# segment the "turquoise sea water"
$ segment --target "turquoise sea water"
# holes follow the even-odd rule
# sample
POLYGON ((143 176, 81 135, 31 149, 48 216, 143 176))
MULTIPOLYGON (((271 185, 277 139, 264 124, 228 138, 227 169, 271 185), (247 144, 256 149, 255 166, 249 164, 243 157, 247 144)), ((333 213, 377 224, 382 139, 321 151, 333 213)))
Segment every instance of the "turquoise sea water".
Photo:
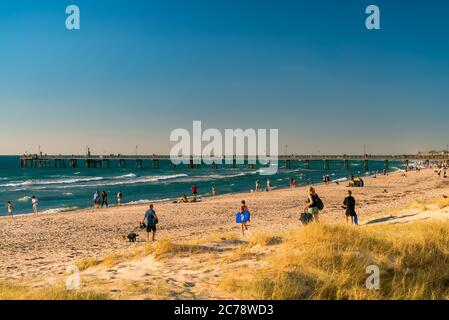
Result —
MULTIPOLYGON (((13 201, 16 213, 31 213, 31 198, 34 194, 39 199, 40 212, 59 212, 83 208, 91 206, 93 195, 96 190, 105 190, 108 194, 109 204, 113 206, 117 202, 116 195, 120 189, 123 193, 123 203, 143 203, 177 198, 183 194, 190 195, 190 189, 193 183, 198 186, 200 195, 207 196, 211 194, 211 187, 215 186, 219 194, 240 192, 254 189, 256 180, 260 180, 262 188, 266 185, 266 177, 259 174, 258 168, 248 169, 244 165, 233 168, 222 165, 217 169, 204 165, 196 169, 191 169, 186 166, 179 166, 175 169, 171 168, 169 162, 160 162, 160 169, 153 169, 150 163, 145 162, 143 168, 135 168, 134 162, 129 161, 126 168, 116 168, 90 169, 82 167, 72 168, 20 169, 18 156, 1 156, 0 161, 0 215, 6 215, 7 211, 6 206, 8 200, 13 201)), ((291 169, 286 169, 283 162, 278 163, 280 167, 277 174, 269 177, 274 188, 283 188, 289 186, 289 178, 294 177, 297 181, 298 186, 321 182, 324 173, 322 161, 312 161, 309 169, 304 169, 303 162, 291 162, 291 169)), ((364 176, 383 171, 383 161, 369 161, 370 173, 363 172, 363 162, 351 161, 349 171, 344 168, 343 162, 331 161, 329 174, 332 181, 345 179, 352 173, 356 176, 364 176)), ((399 162, 390 162, 390 171, 396 171, 403 168, 403 164, 399 162)))

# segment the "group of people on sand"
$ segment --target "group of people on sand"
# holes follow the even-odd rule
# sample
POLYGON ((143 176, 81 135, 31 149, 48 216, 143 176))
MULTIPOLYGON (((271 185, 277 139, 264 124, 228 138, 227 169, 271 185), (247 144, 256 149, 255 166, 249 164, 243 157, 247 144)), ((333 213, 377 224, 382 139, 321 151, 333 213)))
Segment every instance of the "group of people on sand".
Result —
MULTIPOLYGON (((265 191, 270 191, 272 188, 272 184, 270 179, 268 177, 266 181, 266 186, 265 191)), ((256 180, 255 189, 256 192, 258 192, 262 191, 260 180, 256 180)))
MULTIPOLYGON (((38 202, 37 198, 33 195, 31 199, 32 210, 34 214, 38 215, 38 202)), ((11 218, 14 216, 14 206, 12 201, 8 201, 7 203, 7 207, 8 217, 12 217, 11 218)))
MULTIPOLYGON (((93 197, 93 204, 95 209, 106 207, 107 209, 109 205, 108 202, 108 194, 104 190, 100 192, 98 189, 94 194, 93 197)), ((121 206, 122 205, 123 195, 122 191, 117 192, 117 206, 121 206)))

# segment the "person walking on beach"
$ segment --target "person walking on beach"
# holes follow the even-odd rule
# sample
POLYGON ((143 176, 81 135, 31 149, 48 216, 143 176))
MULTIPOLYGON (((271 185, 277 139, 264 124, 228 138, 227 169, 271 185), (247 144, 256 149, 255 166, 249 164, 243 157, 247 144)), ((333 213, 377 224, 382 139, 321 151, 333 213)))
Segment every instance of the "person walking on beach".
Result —
POLYGON ((266 191, 270 191, 272 187, 271 182, 269 178, 267 178, 266 185, 266 191))
POLYGON ((293 178, 291 178, 290 181, 290 188, 296 188, 296 180, 293 178))
POLYGON ((195 184, 191 187, 192 193, 192 194, 195 198, 198 192, 198 188, 196 184, 195 184))
POLYGON ((119 191, 117 194, 117 205, 120 206, 122 205, 122 200, 123 194, 122 196, 122 191, 119 191))
POLYGON ((32 199, 32 206, 33 212, 34 214, 38 214, 38 201, 37 199, 33 194, 32 199))
MULTIPOLYGON (((245 205, 240 206, 240 210, 238 214, 237 212, 237 219, 236 217, 237 223, 240 223, 241 225, 242 236, 245 236, 245 231, 249 230, 247 225, 250 220, 250 215, 248 209, 245 205)), ((241 202, 244 203, 244 201, 241 202)))
POLYGON ((14 208, 12 203, 13 202, 9 201, 8 200, 7 205, 8 216, 12 218, 13 216, 13 212, 14 208))
POLYGON ((144 217, 142 223, 144 223, 146 227, 147 237, 147 242, 149 241, 149 237, 151 232, 152 232, 152 240, 154 243, 155 239, 156 229, 156 225, 158 222, 158 218, 154 210, 153 205, 154 204, 150 204, 149 209, 145 212, 144 217))
POLYGON ((260 181, 258 180, 257 179, 256 184, 255 191, 257 192, 261 190, 260 181))
POLYGON ((346 211, 345 212, 346 218, 346 222, 349 223, 349 217, 351 220, 351 224, 359 225, 358 224, 358 220, 357 215, 355 211, 355 207, 356 203, 355 199, 352 195, 352 191, 348 189, 348 196, 344 199, 343 203, 343 207, 346 211))
POLYGON ((93 198, 94 206, 95 209, 98 209, 100 204, 100 192, 97 190, 94 194, 93 198))
POLYGON ((245 200, 241 200, 241 207, 243 207, 245 211, 245 212, 249 212, 249 208, 247 207, 246 202, 245 200))
POLYGON ((107 198, 107 193, 103 190, 101 193, 101 198, 102 200, 101 204, 101 208, 103 208, 103 206, 106 206, 107 209, 108 205, 107 198))
POLYGON ((322 202, 318 195, 315 191, 315 190, 312 186, 310 187, 309 188, 309 192, 304 209, 304 213, 305 211, 313 216, 313 221, 318 222, 319 222, 319 211, 322 210, 323 206, 322 202))

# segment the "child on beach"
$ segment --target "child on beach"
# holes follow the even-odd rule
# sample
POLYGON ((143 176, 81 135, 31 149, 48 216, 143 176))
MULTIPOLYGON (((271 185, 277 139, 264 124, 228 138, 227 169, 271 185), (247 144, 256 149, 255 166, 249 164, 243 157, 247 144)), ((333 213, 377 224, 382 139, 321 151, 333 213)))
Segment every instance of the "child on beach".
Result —
POLYGON ((8 216, 12 218, 13 216, 13 205, 11 201, 9 201, 8 200, 7 205, 8 216))
POLYGON ((152 239, 153 243, 155 241, 156 225, 158 222, 158 218, 153 208, 153 204, 150 204, 149 209, 145 212, 144 217, 142 223, 144 223, 146 227, 147 237, 147 243, 149 240, 149 236, 152 231, 152 239))
POLYGON ((34 214, 38 214, 38 201, 34 195, 32 197, 32 206, 33 212, 34 214))
POLYGON ((122 198, 123 194, 122 196, 122 191, 119 191, 117 195, 117 205, 120 206, 121 206, 122 202, 122 198))

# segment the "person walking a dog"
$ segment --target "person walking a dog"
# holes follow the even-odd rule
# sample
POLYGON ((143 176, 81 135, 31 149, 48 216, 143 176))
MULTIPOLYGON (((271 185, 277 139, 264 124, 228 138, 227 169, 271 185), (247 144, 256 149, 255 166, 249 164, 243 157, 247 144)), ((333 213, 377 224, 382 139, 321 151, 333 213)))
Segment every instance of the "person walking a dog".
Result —
POLYGON ((141 222, 146 225, 147 239, 147 243, 149 240, 150 234, 152 231, 152 240, 154 243, 155 239, 156 229, 156 225, 158 222, 158 218, 154 210, 153 204, 150 204, 149 209, 145 212, 143 221, 141 222))

